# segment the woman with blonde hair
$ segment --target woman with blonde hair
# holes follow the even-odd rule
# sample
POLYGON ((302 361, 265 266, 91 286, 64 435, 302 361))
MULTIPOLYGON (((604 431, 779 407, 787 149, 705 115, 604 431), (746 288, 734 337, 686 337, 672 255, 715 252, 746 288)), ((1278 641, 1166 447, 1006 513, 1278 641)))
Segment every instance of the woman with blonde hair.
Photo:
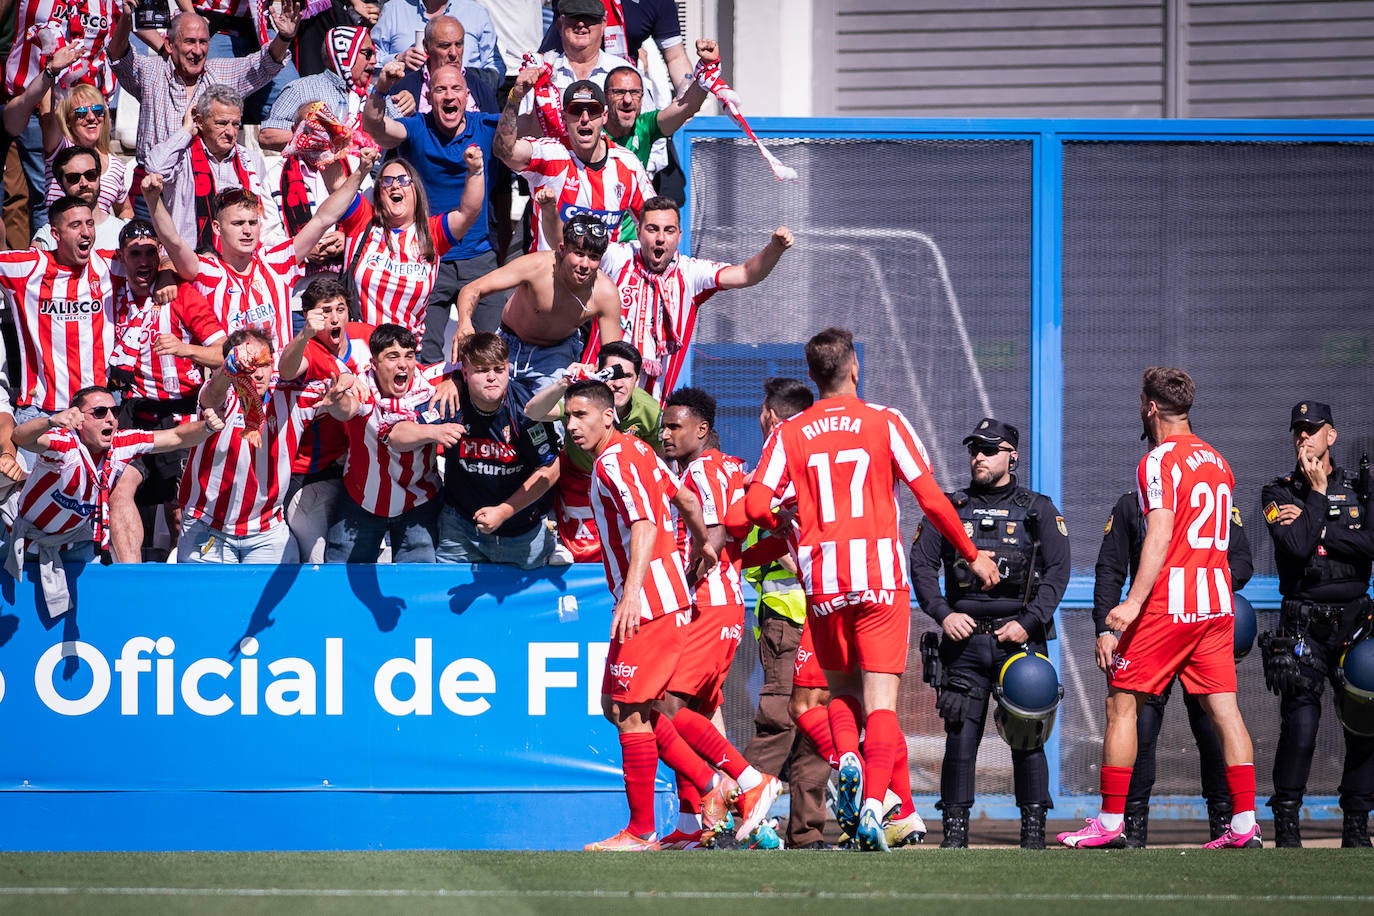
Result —
POLYGON ((46 200, 51 203, 64 194, 52 175, 52 160, 62 149, 72 146, 85 146, 96 150, 100 154, 101 182, 97 206, 117 216, 126 218, 132 215, 132 202, 127 198, 133 167, 123 159, 110 153, 110 128, 113 112, 106 98, 96 86, 86 83, 75 83, 64 97, 53 104, 54 77, 69 65, 82 48, 78 43, 58 50, 37 78, 6 104, 3 117, 4 128, 12 135, 19 135, 35 109, 39 110, 47 175, 46 200))

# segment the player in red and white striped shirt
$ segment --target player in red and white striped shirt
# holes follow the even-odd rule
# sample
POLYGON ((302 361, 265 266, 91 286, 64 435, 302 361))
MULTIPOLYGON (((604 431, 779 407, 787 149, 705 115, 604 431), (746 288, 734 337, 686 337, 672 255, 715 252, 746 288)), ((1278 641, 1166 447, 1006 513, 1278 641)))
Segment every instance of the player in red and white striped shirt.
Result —
MULTIPOLYGON (((13 443, 39 456, 18 498, 17 517, 11 536, 6 565, 17 578, 26 556, 61 573, 64 564, 70 563, 65 576, 68 591, 84 564, 94 559, 96 550, 109 547, 109 494, 131 460, 141 454, 186 448, 204 440, 208 433, 204 420, 161 431, 118 430, 113 397, 105 388, 94 386, 78 391, 70 407, 51 416, 34 418, 14 429, 13 443)), ((67 599, 44 589, 50 616, 56 616, 68 609, 67 599)))
MULTIPOLYGON (((736 837, 743 841, 758 826, 781 791, 780 780, 753 767, 713 721, 723 702, 722 689, 742 637, 745 610, 741 588, 741 542, 729 536, 724 525, 730 506, 744 499, 744 478, 740 460, 723 455, 715 445, 716 400, 700 389, 682 388, 672 394, 662 415, 663 452, 682 473, 682 485, 700 501, 704 524, 721 561, 693 584, 693 619, 686 628, 683 652, 660 706, 688 744, 704 762, 728 775, 738 785, 736 837)), ((712 845, 715 835, 705 836, 700 820, 702 800, 691 780, 679 776, 680 817, 677 830, 664 839, 665 845, 690 849, 691 844, 712 845)), ((685 547, 685 526, 679 525, 679 543, 685 547)))
POLYGON ((109 254, 94 251, 94 217, 89 202, 71 196, 61 198, 48 209, 56 246, 50 253, 36 249, 0 253, 0 289, 8 294, 18 325, 22 366, 21 385, 15 397, 16 419, 22 422, 41 412, 51 413, 70 403, 78 390, 106 382, 114 328, 112 314, 113 292, 109 254))
POLYGON ((472 144, 463 155, 469 174, 458 209, 430 216, 416 168, 403 158, 387 162, 373 188, 371 202, 359 196, 338 225, 345 235, 344 263, 353 267, 362 321, 371 325, 399 324, 423 339, 426 321, 426 305, 436 277, 440 258, 461 240, 483 210, 484 188, 482 151, 472 144))
MULTIPOLYGON (((621 225, 627 211, 639 219, 645 200, 654 195, 651 183, 635 155, 614 143, 604 132, 608 107, 601 87, 586 79, 571 83, 563 92, 563 117, 568 129, 567 145, 555 138, 518 138, 516 124, 520 100, 532 89, 540 70, 528 67, 520 73, 503 109, 493 148, 496 155, 528 182, 532 194, 547 186, 556 196, 557 215, 564 223, 580 214, 591 215, 605 224, 612 240, 618 239, 621 225)), ((547 238, 542 227, 536 232, 531 251, 553 249, 558 238, 547 238)))
POLYGON ((1228 551, 1234 478, 1228 461, 1191 431, 1189 415, 1196 394, 1193 379, 1181 369, 1151 366, 1143 375, 1139 412, 1151 449, 1138 466, 1138 495, 1147 526, 1137 570, 1126 598, 1107 615, 1106 627, 1123 633, 1111 661, 1101 772, 1102 808, 1081 830, 1058 835, 1059 842, 1078 849, 1122 845, 1125 803, 1137 752, 1137 717, 1140 706, 1178 676, 1190 695, 1198 697, 1220 737, 1233 813, 1228 830, 1204 848, 1254 848, 1263 845, 1255 815, 1255 781, 1252 743, 1237 704, 1232 587, 1228 551))
POLYGON ((342 400, 341 411, 346 416, 349 445, 345 460, 344 487, 336 520, 329 529, 326 562, 376 563, 384 536, 390 535, 393 562, 434 562, 438 517, 443 501, 438 498, 440 483, 435 459, 438 447, 449 447, 461 440, 463 429, 459 424, 430 422, 437 417, 426 408, 436 393, 432 382, 442 375, 444 366, 431 367, 427 374, 416 364, 417 338, 408 330, 396 324, 383 324, 371 336, 372 367, 360 378, 367 388, 362 396, 351 395, 342 400))
MULTIPOLYGON (((717 561, 697 501, 645 443, 618 431, 611 389, 598 380, 571 384, 565 396, 568 438, 597 458, 592 471, 592 505, 603 543, 603 561, 609 586, 616 601, 602 690, 603 712, 619 729, 623 772, 630 815, 628 827, 613 837, 587 846, 587 851, 658 849, 654 816, 653 783, 659 758, 694 782, 710 771, 679 735, 670 718, 654 709, 654 703, 662 698, 683 649, 682 625, 690 620, 690 598, 682 557, 676 547, 671 507, 676 505, 686 522, 695 545, 687 565, 697 574, 707 571, 717 561)), ((726 815, 727 783, 708 779, 694 784, 711 803, 703 811, 704 826, 712 830, 726 815)))
MULTIPOLYGON (((161 251, 151 224, 138 218, 121 228, 118 265, 123 269, 115 274, 115 346, 110 359, 111 385, 127 387, 120 411, 120 426, 126 429, 168 429, 197 414, 196 395, 203 380, 202 367, 216 367, 222 363, 221 343, 226 334, 202 294, 186 281, 178 284, 173 300, 161 305, 153 295, 161 251)), ((163 454, 155 459, 135 458, 111 495, 111 549, 117 563, 141 563, 145 537, 157 506, 162 506, 174 538, 179 526, 177 496, 188 453, 181 451, 163 454)))
MULTIPOLYGON (((701 305, 717 291, 752 287, 767 277, 794 240, 786 226, 777 228, 766 246, 743 263, 734 265, 679 254, 680 228, 679 206, 671 197, 652 197, 645 203, 636 241, 610 244, 601 261, 601 269, 618 287, 621 305, 621 327, 625 338, 644 356, 639 384, 662 402, 673 391, 686 358, 701 305)), ((594 328, 587 350, 594 352, 599 342, 594 328)))
POLYGON ((840 825, 866 849, 887 849, 882 827, 883 803, 903 735, 896 714, 896 700, 907 661, 911 610, 895 485, 899 480, 911 490, 930 523, 940 531, 986 586, 999 579, 991 554, 978 552, 932 475, 923 446, 900 411, 868 405, 857 397, 859 367, 851 332, 833 327, 813 337, 806 346, 807 367, 822 396, 812 407, 778 425, 765 444, 759 468, 745 495, 748 519, 768 531, 777 526, 771 503, 793 484, 798 500, 798 575, 808 598, 808 624, 832 693, 829 714, 836 747, 840 752, 840 825), (856 715, 861 709, 866 733, 863 759, 859 755, 859 725, 856 715))
POLYGON ((213 221, 220 240, 221 254, 196 254, 192 240, 181 237, 162 197, 162 176, 151 172, 143 181, 143 191, 155 228, 177 272, 202 290, 227 332, 252 327, 266 330, 279 352, 292 337, 291 287, 303 274, 302 266, 321 237, 339 221, 356 197, 359 187, 380 154, 373 148, 361 152, 360 164, 316 210, 311 219, 294 237, 264 248, 260 241, 262 204, 255 194, 238 187, 216 194, 213 221))
POLYGON ((124 14, 119 0, 19 0, 16 13, 17 21, 13 44, 6 63, 6 94, 11 97, 22 92, 23 88, 42 78, 46 62, 37 43, 27 41, 28 30, 56 18, 62 23, 61 35, 82 44, 84 49, 76 64, 57 75, 76 73, 78 66, 84 75, 80 80, 95 83, 107 99, 113 99, 118 85, 111 69, 106 47, 115 23, 124 14), (80 27, 82 34, 74 40, 69 34, 70 23, 80 27))
POLYGON ((300 390, 274 386, 270 337, 262 329, 246 328, 231 333, 224 343, 226 366, 215 372, 200 393, 200 404, 205 413, 223 418, 226 427, 192 451, 179 496, 184 511, 178 547, 178 562, 225 563, 278 563, 295 561, 294 547, 283 518, 283 501, 290 474, 290 463, 305 425, 321 410, 337 410, 338 401, 355 379, 344 374, 326 391, 323 385, 300 390), (252 357, 257 351, 267 363, 255 363, 252 357))
MULTIPOLYGON (((368 341, 376 328, 368 324, 350 321, 347 291, 331 274, 313 278, 301 296, 301 311, 305 320, 301 331, 279 356, 279 378, 282 384, 321 382, 330 383, 345 372, 359 377, 372 364, 368 341)), ((324 563, 328 529, 335 505, 343 492, 343 460, 349 444, 345 424, 329 414, 321 414, 305 429, 291 467, 292 474, 284 504, 285 516, 302 564, 324 563)))

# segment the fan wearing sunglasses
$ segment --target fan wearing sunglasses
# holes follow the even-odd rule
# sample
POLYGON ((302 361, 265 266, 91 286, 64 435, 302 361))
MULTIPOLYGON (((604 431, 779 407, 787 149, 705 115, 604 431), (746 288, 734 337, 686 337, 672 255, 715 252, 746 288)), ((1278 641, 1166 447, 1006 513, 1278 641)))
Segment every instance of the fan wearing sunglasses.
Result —
POLYGON ((373 325, 398 324, 424 340, 430 296, 437 276, 441 258, 462 239, 484 210, 484 159, 480 147, 473 143, 465 149, 464 160, 468 176, 459 208, 431 216, 426 191, 415 166, 402 157, 387 162, 372 189, 370 200, 360 195, 338 226, 344 234, 344 261, 356 287, 362 322, 373 325))
MULTIPOLYGON (((638 221, 645 201, 655 193, 636 156, 603 134, 607 119, 607 102, 601 87, 586 79, 573 82, 563 92, 562 117, 568 131, 567 142, 549 137, 533 139, 517 137, 520 101, 532 90, 540 72, 537 67, 523 69, 509 95, 496 134, 494 154, 528 181, 532 194, 545 186, 556 194, 558 214, 564 219, 580 212, 598 216, 612 231, 612 240, 616 240, 628 212, 638 221)), ((534 249, 550 249, 556 241, 547 230, 536 233, 534 249)))
MULTIPOLYGON (((228 334, 250 326, 265 330, 278 352, 292 336, 291 288, 303 274, 303 265, 320 239, 346 212, 379 154, 376 149, 363 149, 360 164, 316 210, 315 214, 295 236, 266 246, 261 242, 262 206, 258 195, 238 187, 217 194, 213 203, 213 223, 220 240, 220 251, 198 254, 190 241, 181 234, 162 200, 163 176, 151 172, 144 180, 142 189, 159 237, 179 276, 194 283, 207 299, 228 334)), ((340 169, 337 162, 329 168, 340 169)))
MULTIPOLYGON (((454 360, 464 340, 474 332, 473 315, 480 299, 496 292, 512 291, 503 310, 498 334, 507 342, 512 368, 510 388, 521 405, 554 380, 555 374, 581 359, 584 347, 580 329, 589 322, 594 322, 602 342, 622 340, 619 294, 613 282, 598 269, 611 234, 605 223, 595 216, 579 214, 563 225, 561 242, 556 251, 539 251, 521 256, 464 286, 457 299, 458 327, 453 342, 454 360)), ((451 396, 447 382, 440 386, 441 395, 451 396)))
POLYGON ((14 444, 37 455, 34 467, 19 497, 18 514, 5 560, 7 570, 18 579, 22 570, 34 582, 49 617, 57 617, 74 607, 74 583, 84 566, 109 547, 109 494, 129 464, 136 456, 186 448, 204 441, 212 431, 203 419, 158 431, 118 430, 114 398, 105 387, 94 386, 78 390, 68 408, 51 415, 36 417, 15 428, 14 444))
MULTIPOLYGON (((94 149, 99 157, 100 176, 97 208, 126 219, 132 215, 132 204, 128 198, 132 169, 122 157, 110 155, 110 138, 114 113, 106 98, 96 86, 85 83, 75 84, 65 99, 54 103, 47 95, 53 81, 40 75, 5 105, 4 125, 11 134, 17 136, 23 129, 34 110, 38 110, 48 177, 46 203, 51 204, 64 194, 54 158, 72 146, 94 149)), ((49 66, 58 71, 82 50, 80 43, 73 43, 55 52, 49 66)))
MULTIPOLYGON (((94 248, 111 254, 117 249, 119 234, 125 223, 124 219, 113 216, 98 204, 102 175, 98 153, 93 149, 81 146, 68 146, 60 151, 51 163, 54 176, 64 195, 77 198, 91 207, 95 227, 94 248)), ((51 251, 56 247, 52 225, 45 225, 34 234, 32 243, 36 247, 51 251)))
MULTIPOLYGON (((969 812, 975 797, 975 769, 991 696, 1002 667, 1013 655, 1029 650, 1044 655, 1046 640, 1053 637, 1053 616, 1067 586, 1070 570, 1067 526, 1050 498, 1021 486, 1015 477, 1020 431, 1014 426, 988 416, 963 441, 969 453, 970 481, 966 489, 951 496, 951 502, 978 549, 993 554, 1002 580, 985 592, 934 525, 923 525, 910 550, 912 583, 922 610, 942 627, 939 652, 943 676, 937 684, 937 709, 944 722, 946 741, 941 777, 942 848, 962 848, 968 846, 969 812), (945 588, 942 594, 938 579, 943 567, 945 588)), ((1049 793, 1049 771, 1043 746, 1017 741, 1011 749, 1017 803, 1022 812, 1020 847, 1043 850, 1046 810, 1054 806, 1049 793)))

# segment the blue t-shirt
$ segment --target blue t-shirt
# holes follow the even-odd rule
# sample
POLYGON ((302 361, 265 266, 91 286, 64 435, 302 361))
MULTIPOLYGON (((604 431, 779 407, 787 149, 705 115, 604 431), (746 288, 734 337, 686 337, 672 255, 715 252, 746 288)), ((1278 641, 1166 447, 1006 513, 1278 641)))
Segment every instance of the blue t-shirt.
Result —
MULTIPOLYGON (((485 162, 484 177, 493 173, 493 143, 499 115, 468 112, 462 129, 450 140, 445 140, 437 133, 432 113, 423 115, 417 114, 399 120, 408 137, 396 148, 396 153, 410 161, 417 169, 424 183, 430 215, 458 209, 468 177, 462 154, 474 142, 482 150, 485 162)), ((490 188, 488 184, 479 216, 460 241, 442 257, 443 261, 467 260, 491 250, 488 231, 490 188)))

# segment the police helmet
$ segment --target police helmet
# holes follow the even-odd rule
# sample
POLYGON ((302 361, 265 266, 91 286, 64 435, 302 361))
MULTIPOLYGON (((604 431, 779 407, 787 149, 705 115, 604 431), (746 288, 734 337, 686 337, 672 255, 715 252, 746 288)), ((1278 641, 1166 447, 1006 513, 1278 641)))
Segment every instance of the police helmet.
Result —
POLYGON ((1374 735, 1374 639, 1365 638, 1351 647, 1343 654, 1338 674, 1342 689, 1336 692, 1335 703, 1338 716, 1346 730, 1355 735, 1369 737, 1374 735))
POLYGON ((1015 750, 1033 750, 1042 746, 1052 731, 1058 706, 1063 696, 1063 690, 1053 665, 1045 655, 1024 650, 1009 658, 1002 666, 993 692, 998 704, 993 717, 999 734, 1015 750))
POLYGON ((1245 657, 1252 649, 1257 636, 1258 628, 1256 612, 1248 600, 1240 594, 1233 594, 1232 599, 1234 614, 1234 659, 1239 660, 1245 657))

